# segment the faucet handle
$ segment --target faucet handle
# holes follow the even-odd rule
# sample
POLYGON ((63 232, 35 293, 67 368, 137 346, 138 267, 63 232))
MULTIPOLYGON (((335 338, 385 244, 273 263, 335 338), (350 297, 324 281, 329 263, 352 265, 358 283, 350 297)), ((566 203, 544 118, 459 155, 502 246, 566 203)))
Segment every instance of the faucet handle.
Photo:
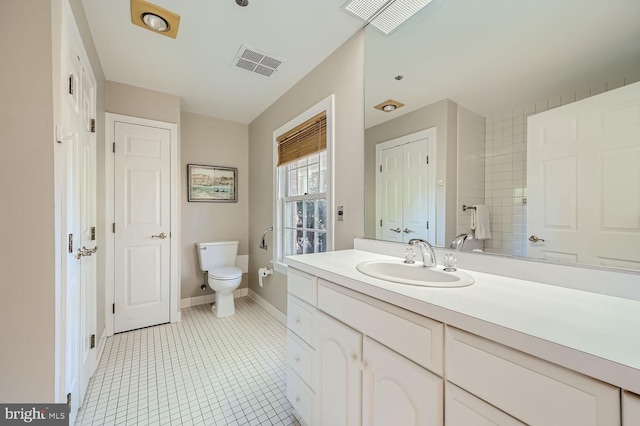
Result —
POLYGON ((456 271, 457 260, 454 255, 450 254, 444 254, 442 262, 443 262, 444 270, 450 272, 456 271))
POLYGON ((405 259, 404 263, 409 264, 414 264, 416 260, 414 260, 416 255, 414 250, 410 247, 409 247, 405 249, 404 254, 405 259))

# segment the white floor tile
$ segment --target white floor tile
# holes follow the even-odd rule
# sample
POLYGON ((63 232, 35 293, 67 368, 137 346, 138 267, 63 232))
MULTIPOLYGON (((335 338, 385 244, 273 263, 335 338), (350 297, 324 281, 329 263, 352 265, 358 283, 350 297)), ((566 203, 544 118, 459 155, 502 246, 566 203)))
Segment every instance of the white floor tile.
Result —
POLYGON ((190 425, 216 426, 245 425, 299 425, 286 398, 286 374, 285 367, 286 345, 286 328, 249 298, 236 298, 236 315, 225 318, 215 318, 208 304, 182 308, 182 322, 157 326, 115 335, 107 340, 102 360, 89 384, 85 401, 78 414, 76 425, 190 425))

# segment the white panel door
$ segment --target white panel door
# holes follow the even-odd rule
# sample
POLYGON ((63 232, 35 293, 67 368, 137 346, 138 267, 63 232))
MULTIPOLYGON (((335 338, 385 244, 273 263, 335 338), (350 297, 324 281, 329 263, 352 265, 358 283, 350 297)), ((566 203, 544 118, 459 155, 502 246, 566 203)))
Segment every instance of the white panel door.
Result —
POLYGON ((429 152, 435 148, 435 129, 429 129, 378 144, 376 148, 376 158, 378 169, 376 176, 376 238, 389 241, 406 242, 414 238, 421 238, 435 243, 435 196, 433 186, 433 156, 429 152))
POLYGON ((119 332, 169 322, 170 318, 170 150, 171 137, 170 130, 166 129, 115 121, 114 188, 115 248, 114 331, 119 332))
POLYGON ((380 233, 379 238, 389 241, 403 241, 403 235, 402 231, 403 221, 403 187, 403 153, 402 146, 398 146, 382 150, 381 155, 380 175, 379 180, 380 212, 378 228, 380 233))
POLYGON ((65 376, 66 392, 71 395, 70 423, 74 420, 96 366, 95 336, 96 332, 96 265, 94 253, 95 243, 96 209, 96 180, 95 176, 96 154, 96 140, 92 120, 95 116, 96 105, 95 90, 96 84, 78 33, 72 19, 67 23, 66 56, 66 69, 69 77, 64 111, 63 142, 66 151, 64 205, 65 227, 68 247, 65 272, 66 276, 64 320, 65 328, 65 376))
POLYGON ((365 336, 363 349, 365 370, 363 380, 363 403, 362 424, 366 426, 395 426, 399 425, 408 426, 441 426, 443 422, 444 401, 443 380, 425 369, 365 336))
POLYGON ((316 412, 313 416, 315 424, 326 426, 359 426, 361 422, 362 382, 362 374, 360 368, 362 357, 362 335, 339 322, 317 311, 317 316, 314 320, 315 356, 316 373, 315 384, 316 399, 315 404, 316 412))
POLYGON ((527 184, 528 188, 527 231, 530 238, 527 255, 550 260, 635 269, 640 269, 637 253, 640 246, 640 82, 530 117, 528 124, 528 165, 527 184))
POLYGON ((84 254, 81 261, 82 277, 81 283, 80 328, 80 401, 84 400, 89 381, 95 370, 97 362, 96 335, 97 331, 96 318, 96 283, 97 265, 95 252, 97 251, 96 230, 97 221, 96 208, 96 137, 94 120, 96 116, 96 83, 90 70, 83 63, 81 79, 80 95, 82 104, 80 133, 81 145, 81 184, 82 188, 81 207, 81 227, 80 242, 84 254))
POLYGON ((413 238, 421 238, 435 243, 433 239, 430 239, 428 222, 430 209, 429 200, 429 165, 427 161, 429 148, 429 139, 425 138, 414 142, 409 143, 403 146, 403 206, 402 210, 403 224, 403 242, 407 242, 413 238))

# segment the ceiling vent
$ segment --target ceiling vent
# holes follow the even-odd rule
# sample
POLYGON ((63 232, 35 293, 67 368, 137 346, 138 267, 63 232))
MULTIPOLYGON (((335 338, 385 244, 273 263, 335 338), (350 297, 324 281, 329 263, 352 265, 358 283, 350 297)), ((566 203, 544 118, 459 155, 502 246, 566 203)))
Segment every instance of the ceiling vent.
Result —
POLYGON ((235 66, 257 74, 269 77, 273 74, 284 61, 284 60, 276 58, 272 55, 264 52, 257 49, 242 45, 239 50, 238 53, 233 62, 235 66))

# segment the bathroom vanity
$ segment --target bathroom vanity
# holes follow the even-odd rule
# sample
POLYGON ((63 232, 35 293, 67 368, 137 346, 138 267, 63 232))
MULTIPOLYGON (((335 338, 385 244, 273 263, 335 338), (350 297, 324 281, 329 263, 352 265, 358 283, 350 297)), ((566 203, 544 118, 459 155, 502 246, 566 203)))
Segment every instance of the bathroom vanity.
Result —
POLYGON ((356 249, 288 257, 288 295, 287 396, 302 421, 308 425, 485 425, 639 425, 640 418, 640 301, 474 271, 467 271, 476 281, 468 287, 439 288, 400 284, 367 276, 355 269, 358 264, 378 260, 403 261, 398 257, 356 249))

